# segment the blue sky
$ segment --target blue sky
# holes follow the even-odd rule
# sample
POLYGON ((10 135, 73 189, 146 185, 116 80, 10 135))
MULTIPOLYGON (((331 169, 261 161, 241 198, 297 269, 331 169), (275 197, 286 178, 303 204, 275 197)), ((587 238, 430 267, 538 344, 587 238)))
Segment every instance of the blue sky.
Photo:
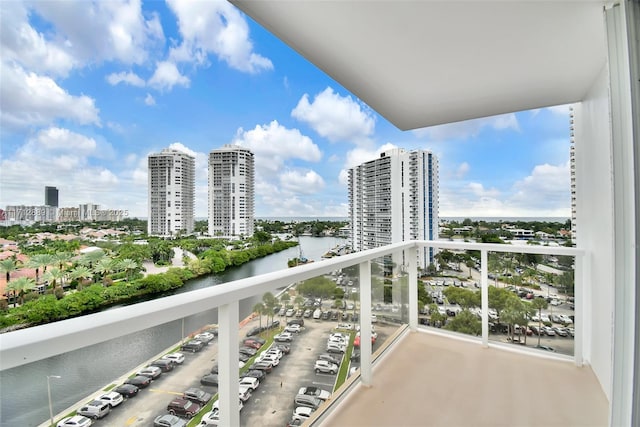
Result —
POLYGON ((0 99, 0 205, 44 203, 44 186, 59 187, 61 207, 93 202, 107 209, 127 209, 131 216, 147 216, 147 155, 170 146, 196 155, 196 217, 207 216, 207 154, 213 149, 232 142, 250 148, 256 155, 256 216, 347 216, 348 201, 345 171, 391 147, 433 150, 440 162, 440 216, 570 216, 569 127, 568 105, 515 113, 428 128, 402 132, 229 3, 222 1, 74 1, 0 2, 0 99))

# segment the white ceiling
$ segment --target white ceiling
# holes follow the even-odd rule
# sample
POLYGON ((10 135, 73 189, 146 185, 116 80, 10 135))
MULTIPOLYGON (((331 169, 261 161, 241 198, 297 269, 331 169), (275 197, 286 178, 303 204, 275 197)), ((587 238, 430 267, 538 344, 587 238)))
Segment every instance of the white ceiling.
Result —
POLYGON ((602 1, 532 1, 486 1, 480 0, 458 1, 383 1, 269 0, 230 0, 238 7, 358 97, 400 129, 411 129, 516 111, 574 102, 583 98, 606 62, 602 1))

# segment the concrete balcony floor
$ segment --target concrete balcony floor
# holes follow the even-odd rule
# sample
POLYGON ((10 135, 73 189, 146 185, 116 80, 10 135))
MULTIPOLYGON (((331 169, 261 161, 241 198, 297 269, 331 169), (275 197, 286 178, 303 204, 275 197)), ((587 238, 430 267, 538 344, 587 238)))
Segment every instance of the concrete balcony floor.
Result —
POLYGON ((320 425, 325 426, 538 426, 608 426, 608 402, 590 366, 576 367, 574 363, 515 352, 493 347, 485 348, 478 344, 424 332, 408 332, 379 361, 373 368, 373 384, 370 388, 359 384, 320 425))

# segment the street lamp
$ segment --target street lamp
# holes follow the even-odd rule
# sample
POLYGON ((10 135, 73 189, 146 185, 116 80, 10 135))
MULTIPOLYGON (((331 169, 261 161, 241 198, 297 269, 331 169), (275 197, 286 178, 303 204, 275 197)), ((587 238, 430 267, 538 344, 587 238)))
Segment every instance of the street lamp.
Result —
POLYGON ((47 376, 47 383, 48 399, 50 415, 50 426, 54 426, 53 414, 52 403, 50 387, 50 378, 53 378, 60 379, 61 377, 62 376, 54 375, 47 376))

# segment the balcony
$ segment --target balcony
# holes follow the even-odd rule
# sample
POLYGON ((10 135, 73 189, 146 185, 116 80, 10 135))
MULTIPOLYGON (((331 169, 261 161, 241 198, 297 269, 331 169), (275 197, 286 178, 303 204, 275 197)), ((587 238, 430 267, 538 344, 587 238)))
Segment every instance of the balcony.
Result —
MULTIPOLYGON (((239 305, 241 300, 276 290, 294 283, 357 265, 360 288, 359 306, 362 340, 360 372, 349 379, 323 411, 316 412, 313 425, 424 425, 425 417, 435 425, 463 425, 471 419, 478 425, 564 425, 605 424, 608 416, 608 402, 595 376, 583 359, 588 331, 583 320, 588 317, 582 296, 590 285, 584 273, 586 253, 579 249, 559 247, 501 245, 437 241, 417 241, 400 243, 285 270, 38 327, 7 333, 0 336, 0 358, 3 370, 13 368, 160 325, 218 307, 220 386, 221 425, 240 425, 237 399, 229 398, 238 394, 236 376, 238 355, 239 305), (490 254, 499 252, 575 256, 575 337, 572 348, 564 355, 518 346, 492 336, 490 326, 488 262, 490 254), (482 329, 480 336, 473 337, 419 325, 417 250, 423 247, 457 250, 478 250, 481 256, 480 285, 482 300, 480 310, 482 329), (383 300, 382 290, 374 286, 379 266, 393 267, 396 271, 390 279, 390 295, 395 307, 404 307, 386 316, 386 323, 395 331, 372 355, 371 334, 372 315, 383 300), (429 408, 439 408, 428 413, 407 409, 423 407, 428 401, 429 408), (226 419, 224 414, 237 414, 226 419)), ((90 369, 92 361, 78 360, 78 370, 90 369)))

